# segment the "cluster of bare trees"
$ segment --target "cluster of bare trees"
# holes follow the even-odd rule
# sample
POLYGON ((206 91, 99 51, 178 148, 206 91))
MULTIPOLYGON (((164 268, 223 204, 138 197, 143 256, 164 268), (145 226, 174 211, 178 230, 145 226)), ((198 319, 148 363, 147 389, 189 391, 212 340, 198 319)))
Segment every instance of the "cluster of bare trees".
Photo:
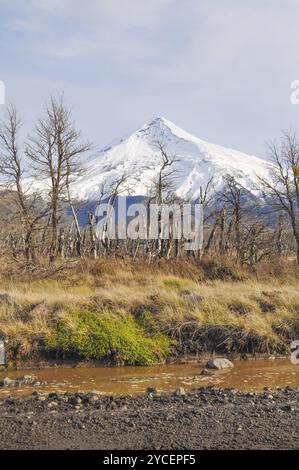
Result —
MULTIPOLYGON (((175 237, 175 214, 170 214, 169 225, 165 227, 160 213, 158 217, 158 239, 150 239, 147 234, 136 239, 110 238, 110 225, 112 221, 112 211, 123 192, 130 192, 131 176, 125 175, 112 183, 100 187, 96 206, 105 200, 108 208, 100 233, 96 229, 98 220, 96 212, 89 210, 85 224, 80 224, 78 217, 78 202, 72 199, 71 185, 83 172, 81 164, 82 158, 91 148, 90 142, 84 142, 71 117, 71 113, 61 97, 51 99, 42 116, 36 123, 32 132, 21 146, 22 123, 14 106, 8 106, 6 117, 0 124, 0 170, 1 184, 0 207, 0 253, 15 259, 25 259, 28 265, 37 265, 41 256, 47 256, 51 265, 59 258, 115 256, 129 256, 150 261, 160 257, 201 256, 231 257, 241 264, 255 265, 265 258, 276 256, 295 256, 299 264, 299 146, 294 135, 283 135, 280 144, 271 146, 271 179, 259 178, 259 197, 253 197, 232 175, 227 175, 221 192, 213 192, 213 179, 209 181, 205 188, 200 188, 200 196, 197 201, 204 209, 204 240, 202 248, 192 252, 184 252, 184 238, 175 237), (169 236, 166 240, 162 234, 166 227, 169 232, 169 236)), ((175 204, 180 208, 185 201, 179 200, 174 191, 177 157, 169 155, 163 142, 157 142, 157 152, 160 159, 156 166, 155 179, 149 184, 145 207, 175 204)), ((150 211, 146 210, 142 217, 148 218, 150 211)))
POLYGON ((207 231, 207 241, 204 249, 205 253, 215 256, 228 256, 235 259, 241 265, 247 264, 252 266, 267 258, 284 255, 288 255, 294 253, 294 244, 289 232, 288 225, 284 216, 280 212, 276 216, 265 204, 264 199, 259 201, 252 197, 245 188, 237 182, 233 176, 229 175, 225 177, 225 185, 222 191, 216 195, 216 209, 212 209, 208 217, 213 218, 213 223, 208 224, 207 231))
MULTIPOLYGON (((284 133, 279 146, 274 144, 270 146, 271 155, 273 164, 271 168, 271 178, 268 180, 264 178, 259 178, 261 186, 263 190, 265 200, 275 213, 284 214, 290 227, 295 242, 297 263, 299 264, 299 146, 295 135, 284 133)), ((283 229, 282 224, 282 219, 280 219, 279 227, 279 234, 283 229)))
POLYGON ((252 199, 246 190, 231 175, 226 177, 225 185, 221 194, 216 195, 217 205, 221 207, 214 212, 214 224, 208 235, 208 239, 205 249, 209 252, 214 239, 214 249, 219 255, 227 254, 234 256, 242 264, 255 264, 267 257, 288 256, 292 257, 294 254, 299 265, 299 146, 295 135, 284 133, 279 144, 273 144, 269 146, 270 155, 269 178, 258 177, 258 185, 255 189, 260 193, 259 199, 252 199), (215 235, 218 231, 218 237, 215 244, 215 235))
POLYGON ((43 251, 46 244, 50 263, 54 263, 60 251, 61 255, 64 249, 59 242, 62 238, 59 228, 63 215, 63 209, 68 204, 73 211, 76 220, 77 238, 80 242, 81 233, 74 209, 69 190, 72 180, 81 173, 80 157, 90 149, 90 143, 81 143, 81 136, 71 119, 70 111, 65 105, 62 97, 56 99, 52 97, 43 115, 37 122, 32 133, 27 139, 24 145, 20 145, 22 123, 15 107, 11 104, 7 109, 7 116, 0 126, 0 174, 5 177, 5 181, 2 185, 2 198, 3 211, 6 216, 3 221, 13 229, 8 237, 9 243, 13 249, 12 253, 13 257, 23 248, 27 263, 36 263, 36 251, 43 251), (32 181, 29 177, 25 178, 26 174, 35 174, 39 181, 44 181, 47 186, 47 193, 36 190, 32 191, 32 181))

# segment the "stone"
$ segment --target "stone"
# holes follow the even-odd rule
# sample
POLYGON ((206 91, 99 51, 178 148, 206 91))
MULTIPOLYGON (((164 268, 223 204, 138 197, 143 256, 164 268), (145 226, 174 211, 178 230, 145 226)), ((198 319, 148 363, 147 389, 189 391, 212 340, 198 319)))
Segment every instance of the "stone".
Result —
POLYGON ((30 385, 36 385, 38 381, 37 377, 33 375, 26 375, 17 379, 21 384, 30 385))
POLYGON ((148 387, 147 389, 147 393, 151 395, 159 393, 158 392, 158 390, 154 387, 148 387))
POLYGON ((52 401, 48 403, 47 406, 49 409, 57 408, 58 404, 57 402, 53 401, 52 401))
POLYGON ((99 399, 100 398, 96 395, 92 395, 89 399, 90 404, 91 403, 94 403, 98 401, 99 399))
POLYGON ((41 401, 42 401, 42 402, 47 400, 47 397, 44 395, 40 396, 38 396, 38 400, 41 401))
POLYGON ((39 386, 40 382, 38 381, 36 376, 32 375, 24 375, 26 376, 19 377, 16 379, 11 379, 8 377, 4 378, 0 383, 0 386, 5 387, 18 387, 24 385, 34 385, 39 386))
POLYGON ((58 396, 56 392, 50 392, 48 395, 48 399, 51 400, 55 400, 59 397, 58 396))
POLYGON ((29 315, 33 316, 36 315, 36 316, 46 312, 45 311, 47 310, 48 306, 47 302, 48 301, 44 300, 43 301, 39 303, 32 306, 30 311, 29 314, 29 315))
POLYGON ((234 364, 226 358, 218 358, 214 359, 211 359, 207 362, 206 367, 210 369, 213 369, 220 370, 234 367, 234 364))
POLYGON ((207 369, 203 369, 200 374, 200 375, 207 376, 212 376, 214 375, 213 372, 207 369))
POLYGON ((78 396, 74 397, 72 400, 71 398, 71 402, 74 406, 75 404, 75 409, 76 407, 77 406, 80 406, 82 403, 82 399, 79 397, 78 396))
POLYGON ((192 303, 198 303, 202 301, 204 299, 201 296, 193 293, 185 293, 181 296, 183 297, 185 301, 192 303))
POLYGON ((0 293, 0 305, 2 305, 6 306, 11 307, 17 310, 20 310, 20 306, 13 300, 9 294, 5 293, 0 293))
POLYGON ((59 397, 59 401, 62 402, 67 403, 69 400, 68 396, 64 395, 59 397))
POLYGON ((186 392, 184 388, 183 387, 179 387, 179 388, 175 390, 174 394, 176 395, 174 396, 185 396, 186 394, 186 392))
POLYGON ((10 377, 6 377, 0 382, 0 386, 5 387, 16 387, 17 385, 17 381, 13 379, 8 378, 10 377))

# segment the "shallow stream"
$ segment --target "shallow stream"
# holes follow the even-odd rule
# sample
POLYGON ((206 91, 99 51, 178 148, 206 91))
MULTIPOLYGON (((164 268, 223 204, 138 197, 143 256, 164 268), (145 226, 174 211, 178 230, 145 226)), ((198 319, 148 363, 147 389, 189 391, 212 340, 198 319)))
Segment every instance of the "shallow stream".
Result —
POLYGON ((54 391, 61 392, 74 392, 79 390, 86 392, 95 391, 105 394, 123 395, 144 393, 148 387, 154 387, 161 393, 169 392, 181 387, 187 390, 194 388, 209 386, 213 385, 222 388, 233 388, 243 391, 258 391, 266 387, 299 386, 299 365, 293 365, 289 359, 234 361, 234 368, 213 373, 212 377, 200 375, 205 363, 177 365, 164 365, 148 367, 121 367, 101 368, 83 367, 79 368, 63 367, 39 369, 21 370, 9 372, 0 372, 0 380, 6 377, 14 378, 26 375, 35 375, 39 381, 46 381, 47 385, 38 387, 24 386, 17 388, 0 388, 0 397, 7 396, 14 396, 30 394, 34 388, 46 392, 54 391))

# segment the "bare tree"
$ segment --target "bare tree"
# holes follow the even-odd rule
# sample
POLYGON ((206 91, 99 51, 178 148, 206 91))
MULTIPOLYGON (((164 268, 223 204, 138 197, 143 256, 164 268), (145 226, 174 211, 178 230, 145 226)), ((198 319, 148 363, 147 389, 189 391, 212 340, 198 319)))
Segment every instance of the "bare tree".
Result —
MULTIPOLYGON (((180 160, 174 155, 170 155, 167 150, 166 145, 163 141, 157 141, 154 145, 158 150, 160 159, 158 173, 153 182, 153 199, 159 208, 163 204, 173 201, 174 197, 173 190, 173 180, 177 171, 177 169, 171 167, 180 160)), ((170 240, 162 240, 163 230, 161 214, 159 210, 158 217, 158 239, 156 245, 158 256, 165 256, 169 257, 170 251, 170 240)))
POLYGON ((67 196, 66 193, 72 178, 80 173, 81 169, 80 157, 92 148, 90 143, 81 143, 81 132, 77 130, 74 123, 71 118, 71 111, 65 104, 62 96, 58 98, 51 97, 49 105, 46 107, 44 115, 36 123, 34 132, 29 138, 26 148, 26 153, 39 177, 46 179, 49 184, 49 191, 48 195, 50 202, 51 224, 51 240, 49 252, 49 257, 50 263, 54 262, 57 256, 58 246, 58 237, 59 217, 61 204, 67 196))
MULTIPOLYGON (((97 237, 99 240, 99 248, 103 247, 106 252, 111 251, 112 244, 111 233, 118 238, 118 233, 119 227, 113 226, 115 222, 114 217, 114 210, 117 199, 119 197, 126 192, 130 195, 131 187, 131 181, 132 177, 125 173, 109 184, 105 180, 100 187, 98 207, 103 201, 107 201, 106 214, 103 218, 99 226, 100 230, 98 230, 97 237)), ((92 231, 91 237, 95 242, 95 234, 94 227, 95 221, 93 216, 89 215, 90 232, 92 231)), ((126 224, 126 219, 121 222, 126 224)), ((118 244, 118 239, 116 242, 116 247, 118 244)))
POLYGON ((39 226, 40 221, 45 215, 47 211, 44 207, 39 193, 28 193, 28 188, 24 190, 23 177, 25 162, 20 147, 19 140, 19 136, 22 124, 15 106, 11 104, 6 108, 6 118, 0 124, 0 173, 5 177, 5 187, 11 192, 10 203, 10 210, 14 212, 15 223, 19 225, 21 222, 24 244, 24 249, 27 262, 31 262, 35 263, 36 259, 33 237, 39 226))
POLYGON ((283 235, 284 229, 284 217, 281 213, 278 217, 277 221, 276 236, 276 249, 278 256, 281 256, 283 251, 282 244, 283 235))
MULTIPOLYGON (((211 192, 211 188, 213 183, 213 177, 211 177, 207 182, 205 186, 200 186, 200 192, 198 200, 198 203, 201 204, 203 213, 202 222, 203 226, 201 227, 202 233, 204 229, 204 224, 205 220, 204 215, 204 211, 211 203, 213 199, 213 196, 211 192)), ((213 233, 211 238, 213 238, 214 232, 216 229, 218 225, 218 219, 217 217, 217 222, 214 227, 215 227, 212 231, 211 233, 213 233)), ((198 253, 199 259, 202 255, 202 250, 198 250, 198 253)), ((208 247, 204 249, 206 250, 204 251, 209 250, 209 245, 210 243, 208 241, 208 247)))
POLYGON ((279 145, 273 144, 269 146, 271 161, 272 165, 269 167, 270 171, 270 179, 259 177, 259 181, 262 186, 265 199, 267 203, 273 211, 286 213, 288 217, 296 244, 297 258, 297 262, 299 265, 299 179, 297 174, 299 165, 299 145, 295 134, 283 133, 281 140, 279 145))
POLYGON ((161 205, 164 201, 165 194, 171 192, 173 181, 174 176, 177 172, 177 169, 170 169, 175 163, 179 161, 178 157, 168 154, 166 146, 163 141, 158 141, 153 145, 158 149, 160 160, 159 165, 158 174, 154 181, 155 191, 155 200, 156 204, 161 205))
MULTIPOLYGON (((232 227, 234 238, 234 244, 236 251, 238 261, 242 262, 242 256, 243 258, 241 239, 242 221, 245 210, 244 204, 244 200, 246 197, 246 192, 245 188, 235 180, 234 176, 228 175, 225 178, 225 185, 223 190, 218 196, 218 200, 223 206, 230 214, 232 219, 232 227)), ((216 221, 219 226, 219 219, 216 221)))

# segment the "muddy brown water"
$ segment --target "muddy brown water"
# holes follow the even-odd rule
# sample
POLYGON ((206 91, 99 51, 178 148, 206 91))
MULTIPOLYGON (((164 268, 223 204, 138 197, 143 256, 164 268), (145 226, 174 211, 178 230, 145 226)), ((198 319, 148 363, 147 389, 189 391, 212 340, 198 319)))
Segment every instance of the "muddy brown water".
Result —
POLYGON ((0 389, 0 398, 9 396, 29 395, 34 388, 44 392, 70 392, 81 391, 86 392, 95 391, 105 394, 123 395, 144 393, 148 387, 155 387, 159 392, 164 393, 172 391, 179 387, 189 390, 193 388, 209 386, 213 385, 222 388, 233 388, 243 391, 258 391, 266 387, 299 386, 299 365, 293 365, 289 359, 235 361, 235 367, 229 370, 217 371, 210 377, 200 375, 204 363, 177 365, 166 365, 147 367, 82 368, 66 368, 68 367, 22 370, 10 372, 0 372, 0 379, 7 377, 14 378, 26 375, 36 375, 39 381, 47 381, 47 385, 38 387, 27 387, 0 389))

